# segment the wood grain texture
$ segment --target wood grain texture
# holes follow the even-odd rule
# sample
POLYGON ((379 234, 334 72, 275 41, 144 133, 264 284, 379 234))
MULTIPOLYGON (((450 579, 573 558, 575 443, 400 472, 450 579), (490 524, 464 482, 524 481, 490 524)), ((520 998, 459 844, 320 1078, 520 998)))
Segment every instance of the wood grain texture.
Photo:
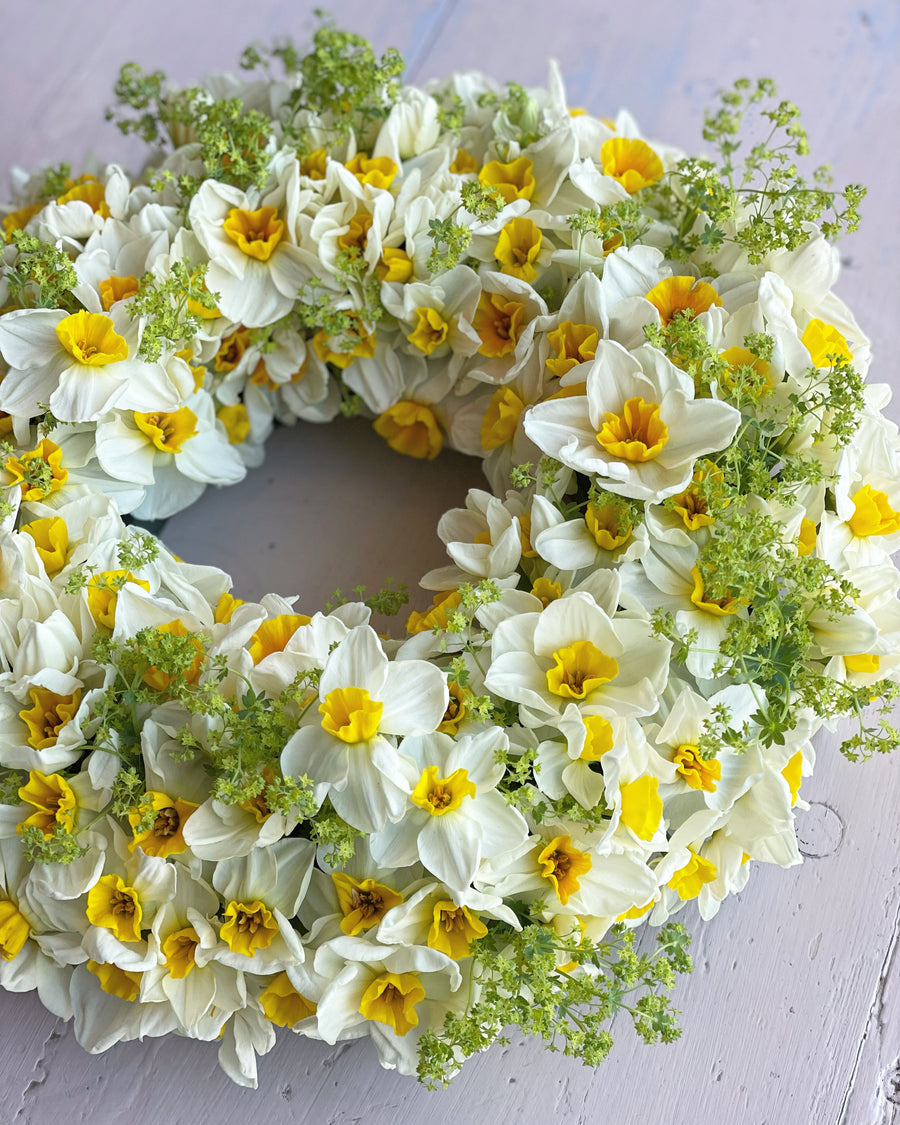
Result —
MULTIPOLYGON (((249 1120, 372 1125, 491 1121, 698 1125, 879 1125, 900 1120, 900 953, 898 949, 900 760, 851 766, 836 757, 833 736, 818 740, 819 767, 803 793, 814 805, 799 829, 807 862, 789 871, 761 869, 707 926, 692 924, 697 968, 682 993, 684 1037, 671 1048, 642 1048, 624 1025, 610 1060, 595 1072, 517 1039, 472 1061, 449 1090, 435 1095, 380 1069, 366 1042, 330 1048, 285 1034, 261 1066, 261 1091, 237 1090, 216 1070, 213 1045, 171 1040, 127 1044, 96 1058, 80 1052, 70 1030, 41 1009, 35 997, 0 994, 0 1123, 209 1121, 230 1125, 249 1120)), ((648 133, 697 150, 703 108, 717 89, 741 74, 770 75, 803 110, 816 159, 833 163, 837 182, 868 182, 864 230, 843 245, 846 271, 838 290, 875 341, 873 379, 898 385, 900 212, 898 147, 900 6, 893 0, 853 4, 830 0, 663 3, 600 6, 595 0, 519 1, 515 6, 451 0, 433 4, 337 0, 330 6, 339 22, 405 53, 412 81, 468 67, 527 83, 542 82, 550 54, 562 63, 571 102, 604 113, 628 105, 648 133)), ((365 433, 339 423, 327 430, 280 431, 270 461, 237 490, 213 494, 171 524, 168 539, 179 554, 225 565, 247 597, 269 589, 301 593, 304 605, 315 605, 336 585, 360 580, 377 586, 389 572, 410 580, 442 559, 428 528, 478 480, 474 463, 451 459, 413 471, 365 433), (226 545, 236 526, 246 529, 230 550, 226 545)), ((312 5, 228 0, 141 5, 40 0, 2 13, 6 57, 0 75, 0 177, 10 165, 81 159, 89 147, 104 159, 136 160, 136 150, 101 119, 118 66, 129 57, 186 81, 231 65, 247 40, 308 31, 312 5)))

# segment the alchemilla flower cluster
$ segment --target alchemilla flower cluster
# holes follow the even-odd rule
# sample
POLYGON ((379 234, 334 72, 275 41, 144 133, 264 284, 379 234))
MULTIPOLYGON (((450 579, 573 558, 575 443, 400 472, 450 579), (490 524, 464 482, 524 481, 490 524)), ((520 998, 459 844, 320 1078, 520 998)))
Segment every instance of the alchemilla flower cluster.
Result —
POLYGON ((900 665, 899 576, 890 555, 900 544, 900 446, 883 385, 868 383, 869 342, 834 290, 839 270, 833 237, 855 223, 861 189, 829 190, 823 170, 800 177, 806 142, 793 105, 773 100, 769 83, 740 83, 707 118, 703 160, 645 138, 627 112, 607 120, 569 106, 555 70, 548 89, 499 88, 470 73, 419 89, 400 85, 400 59, 324 25, 306 56, 289 46, 244 54, 248 75, 181 91, 129 65, 119 79, 120 125, 156 146, 146 171, 134 180, 115 164, 78 176, 65 166, 18 179, 0 262, 2 534, 0 538, 0 985, 38 994, 92 1052, 126 1039, 172 1033, 217 1042, 222 1068, 248 1086, 279 1025, 328 1043, 368 1035, 385 1066, 440 1084, 513 1023, 594 1064, 610 1050, 609 1019, 624 1008, 647 1042, 678 1036, 667 992, 689 964, 685 929, 669 920, 689 901, 708 920, 760 863, 798 864, 795 815, 820 725, 853 719, 843 750, 856 758, 898 742, 887 717, 900 665), (400 454, 433 459, 444 444, 482 457, 491 490, 475 490, 438 525, 450 562, 422 579, 435 606, 409 617, 403 639, 384 640, 369 618, 403 603, 397 590, 312 613, 277 595, 243 603, 222 570, 185 563, 124 517, 162 519, 258 465, 274 422, 327 421, 339 413, 364 415, 400 454), (738 132, 745 113, 760 113, 769 138, 748 149, 738 132), (654 952, 639 952, 633 934, 646 922, 660 930, 654 952))

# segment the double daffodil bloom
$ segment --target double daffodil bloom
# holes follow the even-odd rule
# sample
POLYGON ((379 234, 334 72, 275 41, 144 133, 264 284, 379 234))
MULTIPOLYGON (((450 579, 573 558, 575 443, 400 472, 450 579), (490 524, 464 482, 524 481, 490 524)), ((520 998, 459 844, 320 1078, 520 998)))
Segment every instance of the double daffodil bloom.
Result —
POLYGON ((417 660, 389 663, 373 630, 367 625, 352 629, 329 657, 320 678, 318 714, 291 737, 281 755, 281 766, 285 775, 307 775, 314 783, 321 800, 327 794, 336 810, 349 824, 372 833, 403 813, 409 788, 408 766, 386 736, 424 733, 437 729, 447 707, 448 695, 445 679, 436 666, 417 660))

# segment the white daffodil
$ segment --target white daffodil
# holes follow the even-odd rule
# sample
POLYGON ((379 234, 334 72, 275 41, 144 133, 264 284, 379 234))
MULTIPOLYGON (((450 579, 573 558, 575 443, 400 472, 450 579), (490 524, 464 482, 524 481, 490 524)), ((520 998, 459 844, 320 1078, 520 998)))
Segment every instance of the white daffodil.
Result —
POLYGON ((457 371, 464 357, 474 354, 483 343, 473 325, 481 289, 478 275, 468 266, 460 265, 429 282, 391 283, 382 285, 382 300, 387 310, 396 318, 407 341, 404 350, 411 354, 437 358, 449 355, 451 372, 457 371))
POLYGON ((218 897, 206 883, 190 876, 185 868, 176 869, 175 891, 171 900, 163 904, 157 913, 152 927, 159 953, 159 963, 143 971, 140 984, 141 1004, 170 1004, 182 1032, 195 1035, 199 1023, 215 1009, 222 1019, 246 1003, 246 993, 240 972, 212 957, 218 943, 218 935, 208 919, 218 911, 220 905, 218 897))
POLYGON ((537 909, 548 915, 565 914, 613 919, 636 904, 653 898, 656 892, 656 878, 638 853, 600 854, 571 824, 541 826, 539 834, 532 836, 515 852, 498 855, 477 882, 477 888, 484 893, 494 893, 505 899, 520 899, 534 903, 537 909))
POLYGON ((121 968, 114 964, 90 960, 74 969, 70 983, 76 1041, 91 1054, 101 1053, 117 1043, 148 1037, 164 1036, 179 1030, 178 1018, 168 1003, 146 1003, 140 1000, 142 970, 121 968))
MULTIPOLYGON (((614 567, 642 557, 648 550, 648 532, 644 522, 634 525, 629 508, 619 503, 587 503, 583 517, 567 520, 558 509, 542 496, 535 496, 532 509, 539 509, 542 529, 534 540, 534 548, 538 555, 556 567, 576 571, 592 568, 614 567)), ((533 511, 533 528, 536 522, 533 511)))
POLYGON ((524 818, 495 791, 505 769, 496 756, 508 747, 508 738, 501 728, 493 727, 475 734, 454 739, 441 733, 403 739, 398 751, 413 761, 418 776, 402 819, 381 829, 369 839, 373 858, 382 863, 409 864, 417 860, 442 882, 461 892, 476 878, 482 857, 516 849, 529 834, 524 818))
POLYGON ((385 736, 434 732, 443 717, 448 701, 446 682, 436 666, 417 660, 389 663, 372 628, 362 625, 352 630, 329 657, 319 681, 319 723, 303 726, 290 738, 280 758, 284 775, 308 776, 321 796, 328 795, 336 811, 346 822, 366 832, 374 832, 402 815, 410 789, 409 766, 385 736))
POLYGON ((69 1019, 73 1013, 69 990, 71 967, 57 961, 52 952, 53 935, 41 915, 28 901, 24 893, 30 869, 17 839, 0 839, 0 987, 12 992, 26 992, 36 988, 42 1004, 61 1019, 69 1019))
POLYGON ((8 690, 0 684, 0 764, 9 769, 36 770, 52 773, 73 765, 83 756, 86 743, 86 730, 92 717, 93 704, 98 703, 103 690, 95 676, 91 688, 80 678, 50 668, 31 676, 18 691, 8 690))
POLYGON ((527 535, 530 525, 519 495, 513 492, 508 493, 506 502, 480 489, 469 489, 465 508, 451 509, 442 516, 438 525, 438 532, 455 566, 439 568, 425 575, 420 583, 427 589, 457 588, 462 582, 478 579, 491 578, 502 583, 513 578, 523 552, 531 550, 527 535))
POLYGON ((158 230, 147 233, 138 232, 124 222, 111 219, 97 232, 90 237, 74 263, 78 283, 72 290, 73 294, 89 312, 98 314, 108 312, 116 302, 129 299, 138 292, 140 281, 158 256, 169 251, 169 240, 165 231, 158 230))
POLYGON ((291 215, 287 213, 285 194, 281 189, 262 197, 213 180, 206 180, 191 202, 189 217, 191 226, 209 259, 206 281, 210 291, 219 294, 218 305, 225 317, 249 327, 258 327, 273 323, 290 312, 301 285, 310 275, 307 261, 293 240, 291 215))
MULTIPOLYGON (((637 719, 615 717, 607 719, 600 715, 582 716, 575 704, 570 702, 559 722, 559 728, 566 741, 550 740, 540 742, 535 762, 535 780, 539 790, 555 801, 571 794, 584 809, 592 809, 605 799, 612 815, 609 825, 610 832, 615 829, 621 805, 617 788, 621 772, 621 760, 624 756, 636 761, 631 772, 636 773, 646 764, 646 740, 637 719), (617 762, 615 770, 609 769, 613 762, 617 762)), ((594 841, 595 845, 603 844, 606 835, 594 841)))
POLYGON ((115 411, 97 425, 97 458, 110 477, 134 482, 147 488, 146 497, 135 511, 139 518, 150 519, 165 518, 194 502, 204 491, 208 483, 235 483, 244 477, 246 469, 216 417, 211 397, 201 390, 174 410, 124 413, 115 411))
POLYGON ((142 972, 157 962, 156 940, 151 931, 157 910, 174 895, 176 874, 174 866, 161 857, 147 855, 140 849, 130 850, 124 832, 108 819, 111 843, 106 850, 104 872, 88 890, 82 902, 86 919, 82 943, 87 954, 100 964, 114 964, 127 971, 142 972))
POLYGON ((462 975, 456 961, 437 950, 421 946, 402 947, 373 944, 361 938, 341 936, 319 948, 315 961, 316 970, 329 981, 317 1003, 315 1031, 305 1032, 332 1044, 344 1039, 370 1035, 382 1065, 406 1075, 414 1073, 417 1065, 416 1043, 425 1030, 441 1026, 448 1011, 462 1011, 467 1001, 462 975))
POLYGON ((711 570, 707 570, 705 578, 699 564, 699 549, 693 542, 680 547, 666 542, 655 541, 639 561, 621 569, 623 596, 629 605, 650 609, 661 608, 673 613, 678 634, 683 636, 692 631, 697 635, 687 655, 686 666, 691 673, 701 679, 713 678, 720 660, 720 647, 734 618, 747 618, 748 607, 727 591, 718 598, 707 591, 711 570))
POLYGON ((696 457, 727 447, 737 431, 741 413, 724 403, 711 399, 694 399, 692 380, 648 344, 631 353, 612 341, 598 341, 596 357, 587 367, 583 380, 575 367, 565 379, 586 381, 586 395, 546 401, 530 408, 524 426, 530 438, 547 454, 577 470, 598 478, 598 482, 611 492, 636 499, 657 500, 681 491, 689 483, 696 457))
POLYGON ((389 913, 427 882, 421 864, 385 867, 376 862, 372 855, 369 836, 358 840, 353 856, 347 863, 335 866, 331 863, 326 848, 320 848, 317 860, 319 866, 313 869, 308 892, 298 909, 298 919, 309 931, 305 944, 316 946, 342 933, 349 936, 371 935, 389 913))
POLYGON ((671 820, 678 824, 703 805, 718 811, 726 811, 762 776, 763 766, 759 746, 751 742, 741 753, 723 745, 714 757, 704 757, 701 748, 702 735, 721 710, 726 709, 729 716, 726 729, 741 732, 759 706, 750 685, 733 685, 706 699, 686 687, 680 692, 663 724, 646 723, 645 730, 658 749, 675 767, 675 775, 659 788, 671 820))
POLYGON ((459 961, 469 956, 471 943, 487 933, 487 928, 481 918, 500 920, 515 930, 522 928, 515 914, 498 896, 482 894, 470 888, 463 891, 430 881, 393 909, 378 927, 377 938, 380 943, 410 946, 428 946, 459 961))
POLYGON ((542 613, 523 614, 502 622, 494 633, 491 664, 484 683, 489 691, 520 704, 524 722, 541 723, 560 714, 573 701, 583 714, 652 714, 658 706, 658 698, 667 678, 670 643, 654 636, 648 621, 607 615, 586 592, 553 601, 542 613))
POLYGON ((57 419, 68 422, 98 421, 116 407, 123 410, 146 411, 175 409, 194 387, 187 364, 148 363, 139 357, 139 322, 131 320, 128 310, 120 303, 109 310, 110 314, 83 311, 70 314, 54 309, 21 309, 0 316, 0 352, 10 367, 0 390, 0 408, 10 414, 29 418, 40 414, 48 406, 57 419))
POLYGON ((220 945, 210 956, 231 967, 242 971, 270 974, 281 971, 303 955, 299 936, 290 923, 306 893, 315 856, 315 846, 311 841, 299 839, 282 839, 268 848, 256 848, 246 856, 222 859, 216 865, 211 882, 221 898, 224 919, 219 928, 220 945))

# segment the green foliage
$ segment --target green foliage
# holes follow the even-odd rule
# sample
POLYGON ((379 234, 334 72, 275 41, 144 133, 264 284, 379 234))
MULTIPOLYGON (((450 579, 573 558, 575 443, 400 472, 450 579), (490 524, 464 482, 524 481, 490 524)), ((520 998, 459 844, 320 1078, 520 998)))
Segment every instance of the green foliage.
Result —
POLYGON ((856 230, 859 223, 859 207, 866 189, 851 183, 840 192, 826 189, 831 177, 827 166, 816 167, 808 179, 801 174, 796 160, 808 156, 809 144, 795 104, 778 99, 774 83, 762 78, 755 84, 740 78, 731 90, 722 91, 718 107, 706 113, 703 137, 717 149, 718 160, 684 158, 667 181, 649 190, 648 201, 667 219, 675 222, 677 230, 667 253, 672 257, 686 259, 702 251, 714 253, 727 240, 743 248, 751 263, 758 263, 775 250, 795 250, 809 239, 811 231, 820 228, 829 240, 856 230), (767 132, 762 140, 746 148, 747 116, 752 109, 767 132), (743 160, 736 159, 743 148, 743 160))
POLYGON ((139 355, 150 363, 160 359, 164 352, 177 350, 192 339, 201 324, 200 316, 190 311, 188 302, 192 301, 207 309, 215 308, 218 295, 210 293, 205 286, 206 264, 196 265, 187 260, 173 261, 168 277, 159 278, 148 272, 141 279, 137 294, 127 303, 131 318, 144 320, 139 355))
POLYGON ((547 1047, 581 1059, 584 1065, 596 1066, 607 1057, 613 1042, 608 1026, 619 1011, 627 1012, 644 1043, 672 1042, 681 1035, 667 994, 674 985, 676 975, 690 971, 689 938, 683 927, 673 923, 659 930, 656 950, 650 954, 636 953, 633 933, 616 924, 606 939, 595 943, 577 934, 562 938, 546 925, 532 922, 516 933, 504 924, 493 923, 487 936, 473 944, 473 997, 462 1014, 448 1013, 442 1028, 426 1032, 419 1044, 418 1079, 432 1089, 446 1085, 466 1059, 496 1042, 509 1042, 501 1033, 508 1026, 541 1038, 547 1047))
POLYGON ((452 216, 445 219, 430 219, 429 228, 433 242, 433 248, 427 261, 427 266, 430 272, 435 274, 452 269, 461 262, 471 242, 471 228, 454 223, 452 216))
POLYGON ((79 845, 76 835, 65 830, 61 824, 55 824, 51 832, 45 835, 39 828, 33 825, 26 826, 22 831, 21 838, 24 857, 30 862, 38 864, 58 863, 68 865, 86 853, 87 845, 79 845))
POLYGON ((308 825, 310 837, 317 845, 324 848, 323 857, 333 867, 338 868, 347 864, 354 857, 357 840, 365 834, 348 824, 336 812, 327 798, 322 807, 308 825))
POLYGON ((12 262, 4 261, 1 268, 9 288, 9 304, 15 307, 62 309, 70 313, 78 311, 81 307, 71 292, 78 280, 71 262, 64 250, 52 243, 46 243, 22 230, 14 230, 9 238, 17 251, 12 262))

